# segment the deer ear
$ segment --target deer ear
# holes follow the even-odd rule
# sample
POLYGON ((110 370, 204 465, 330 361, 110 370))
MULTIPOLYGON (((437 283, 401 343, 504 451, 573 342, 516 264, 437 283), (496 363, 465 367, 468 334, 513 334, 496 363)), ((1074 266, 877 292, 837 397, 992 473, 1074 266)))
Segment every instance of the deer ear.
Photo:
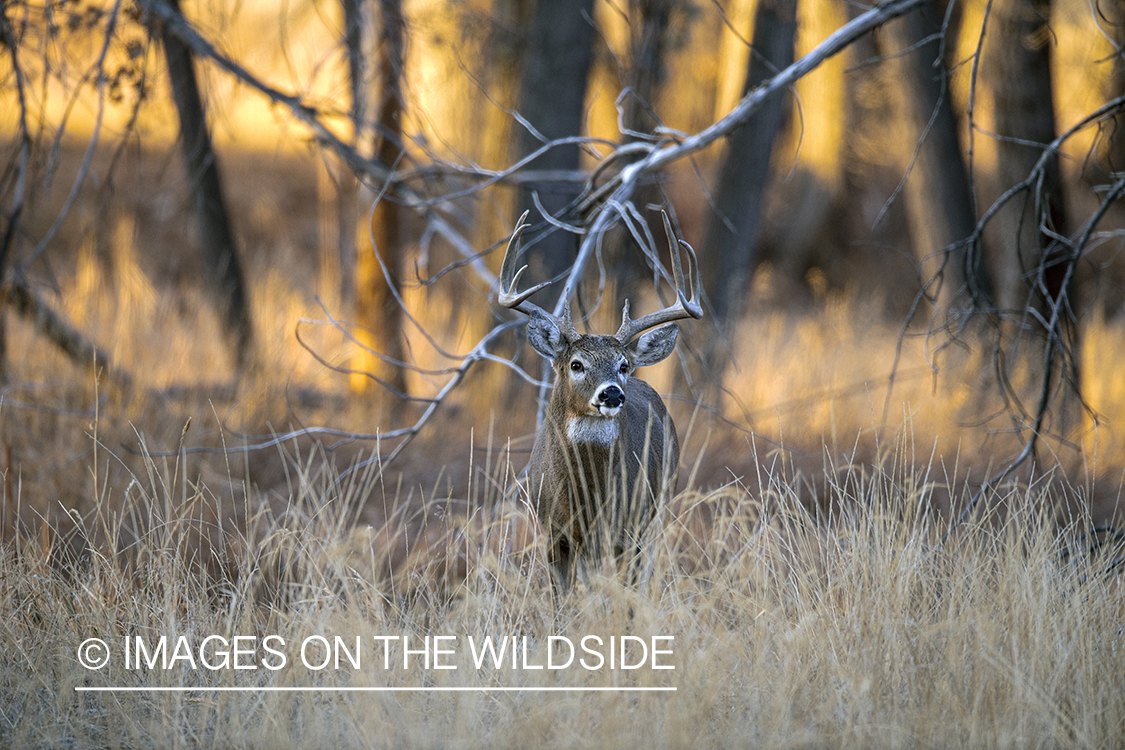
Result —
POLYGON ((528 324, 528 334, 531 345, 539 354, 548 359, 555 360, 569 343, 560 327, 555 319, 537 310, 532 310, 529 315, 528 324))
POLYGON ((633 363, 636 368, 655 364, 666 358, 673 350, 676 344, 678 336, 678 325, 665 325, 646 332, 636 339, 629 347, 633 354, 633 363))

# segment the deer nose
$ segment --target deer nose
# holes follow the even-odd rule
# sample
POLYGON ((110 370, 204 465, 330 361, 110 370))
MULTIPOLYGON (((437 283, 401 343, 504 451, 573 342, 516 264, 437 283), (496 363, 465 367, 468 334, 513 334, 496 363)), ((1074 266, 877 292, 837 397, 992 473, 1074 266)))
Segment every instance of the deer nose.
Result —
POLYGON ((625 396, 621 388, 617 385, 613 384, 609 384, 601 389, 598 393, 597 397, 599 404, 611 408, 618 408, 622 406, 625 396))

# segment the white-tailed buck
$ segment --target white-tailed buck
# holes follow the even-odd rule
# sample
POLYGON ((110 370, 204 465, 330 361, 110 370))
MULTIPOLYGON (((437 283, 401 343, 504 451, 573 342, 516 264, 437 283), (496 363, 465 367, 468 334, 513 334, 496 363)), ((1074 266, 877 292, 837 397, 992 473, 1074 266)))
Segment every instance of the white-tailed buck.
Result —
POLYGON ((680 319, 702 317, 698 268, 693 249, 677 240, 666 214, 663 219, 669 240, 677 300, 672 306, 631 321, 626 300, 620 328, 613 336, 580 334, 574 327, 568 305, 560 318, 526 300, 547 283, 520 292, 516 286, 526 266, 516 269, 521 234, 526 227, 526 213, 516 225, 503 260, 498 297, 499 304, 528 315, 528 336, 534 350, 551 361, 556 378, 544 420, 535 437, 528 473, 530 499, 548 536, 551 559, 564 588, 568 587, 579 559, 598 559, 610 550, 627 563, 637 562, 643 536, 662 501, 674 491, 679 461, 679 446, 675 428, 659 395, 646 383, 632 376, 636 368, 658 363, 674 351, 679 327, 667 324, 680 319), (688 251, 688 269, 686 285, 680 260, 680 244, 688 251))

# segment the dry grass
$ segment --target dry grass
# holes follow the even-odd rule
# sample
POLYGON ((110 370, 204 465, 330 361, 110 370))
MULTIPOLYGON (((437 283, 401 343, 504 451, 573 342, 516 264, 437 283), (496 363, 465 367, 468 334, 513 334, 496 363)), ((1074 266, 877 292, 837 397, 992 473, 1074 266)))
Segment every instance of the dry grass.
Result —
MULTIPOLYGON (((185 510, 173 469, 152 458, 144 462, 155 484, 128 495, 136 513, 153 521, 130 543, 113 535, 83 561, 50 564, 34 539, 3 546, 0 743, 10 747, 547 746, 860 746, 1106 747, 1125 734, 1125 590, 1119 584, 1122 543, 1093 544, 1088 517, 1060 526, 1047 512, 1050 491, 1014 485, 1000 493, 1009 510, 1003 519, 974 520, 941 546, 942 521, 928 509, 928 485, 918 475, 842 470, 832 480, 842 512, 824 520, 803 512, 799 488, 784 476, 765 476, 771 491, 756 499, 737 488, 682 493, 657 544, 656 574, 643 592, 622 584, 612 570, 597 572, 566 599, 557 602, 546 582, 540 545, 517 507, 487 519, 434 511, 393 575, 383 564, 390 548, 373 531, 352 528, 357 501, 374 491, 368 475, 322 503, 334 475, 307 458, 293 457, 294 494, 283 518, 260 514, 227 541, 218 569, 184 547, 185 530, 202 523, 185 510), (674 636, 668 670, 474 668, 467 637, 527 636, 533 664, 542 663, 547 636, 674 636), (121 653, 125 638, 185 638, 193 651, 210 634, 283 637, 289 664, 281 670, 192 669, 184 659, 169 669, 125 669, 121 653), (426 669, 419 658, 385 671, 375 636, 451 636, 453 670, 426 669), (299 663, 299 643, 313 635, 362 639, 362 666, 314 671, 299 663), (673 693, 583 692, 333 692, 331 688, 368 686, 497 687, 674 686, 673 693), (102 671, 88 671, 77 663, 78 645, 92 636, 109 641, 114 659, 102 671), (200 687, 187 693, 76 693, 86 686, 200 687), (325 692, 221 692, 215 687, 321 687, 325 692)), ((265 663, 261 648, 242 662, 265 663)))
MULTIPOLYGON (((1122 539, 1088 533, 1093 524, 1082 481, 1109 483, 1106 466, 1072 483, 1060 475, 1009 484, 988 498, 989 509, 941 545, 948 501, 972 493, 967 468, 982 456, 938 453, 920 415, 897 430, 863 430, 845 451, 843 405, 820 416, 836 429, 838 446, 806 460, 762 434, 695 451, 693 478, 669 509, 656 545, 655 574, 643 591, 627 585, 607 566, 562 601, 552 591, 534 518, 500 497, 524 459, 486 449, 488 462, 449 480, 465 492, 450 496, 434 474, 434 451, 449 460, 449 441, 419 446, 425 458, 399 481, 377 475, 375 463, 340 478, 347 459, 306 443, 281 445, 270 460, 238 454, 153 456, 131 454, 121 445, 174 446, 186 439, 176 408, 199 420, 186 435, 214 439, 218 407, 110 394, 100 399, 75 375, 34 388, 40 408, 6 411, 6 430, 40 439, 17 444, 23 469, 12 486, 16 496, 55 493, 52 536, 24 509, 22 532, 3 546, 0 745, 19 747, 535 746, 760 747, 887 746, 1106 747, 1125 733, 1125 590, 1120 586, 1122 539), (668 670, 475 668, 467 638, 528 638, 531 665, 542 663, 548 637, 674 636, 668 670), (194 654, 208 635, 284 638, 285 669, 213 670, 181 660, 169 668, 124 668, 124 639, 185 641, 194 654), (453 670, 426 669, 417 657, 408 668, 384 669, 378 636, 451 636, 453 670), (361 668, 313 670, 300 663, 300 643, 316 635, 361 640, 361 668), (334 688, 383 687, 674 687, 676 692, 343 692, 334 688), (78 646, 94 636, 110 643, 112 663, 100 672, 79 665, 78 646), (200 687, 186 692, 78 692, 76 687, 200 687), (737 481, 708 467, 720 462, 754 468, 737 481), (51 402, 78 410, 95 401, 99 408, 81 416, 44 410, 51 402), (320 692, 265 692, 273 687, 316 687, 320 692), (871 456, 860 458, 856 444, 874 441, 871 456), (1085 509, 1059 521, 1060 507, 1085 509)), ((810 387, 818 376, 798 370, 785 387, 810 387)), ((816 438, 796 417, 798 441, 816 438)), ((784 346, 761 349, 778 365, 784 346)), ((273 658, 260 647, 242 663, 273 658)), ((873 339, 842 337, 843 349, 873 339)), ((263 394, 256 409, 268 415, 270 398, 263 394)))
MULTIPOLYGON (((498 366, 475 374, 446 415, 382 477, 375 464, 344 474, 378 445, 336 447, 304 439, 245 454, 231 450, 271 431, 310 423, 365 432, 393 427, 294 342, 296 320, 320 314, 309 290, 266 270, 251 269, 265 365, 263 375, 233 383, 206 300, 188 288, 163 285, 123 228, 112 283, 101 277, 91 252, 78 253, 75 274, 59 273, 57 304, 142 382, 131 391, 72 368, 9 316, 13 379, 0 400, 4 499, 19 518, 0 544, 0 747, 541 746, 913 746, 1106 747, 1125 734, 1125 617, 1120 538, 1089 529, 1120 517, 1123 329, 1096 318, 1083 331, 1084 394, 1103 419, 1068 446, 1047 442, 1038 465, 987 497, 985 507, 942 545, 951 505, 961 504, 1012 450, 1016 436, 968 424, 981 403, 973 381, 929 377, 925 340, 907 339, 892 399, 885 392, 898 331, 853 294, 822 294, 813 313, 755 315, 739 333, 729 398, 716 416, 670 400, 685 448, 684 484, 656 541, 655 574, 641 591, 606 566, 562 601, 551 589, 535 520, 502 496, 526 460, 533 394, 515 394, 498 366), (673 636, 672 670, 475 668, 466 638, 527 636, 531 663, 541 663, 548 637, 673 636), (184 638, 192 649, 210 635, 284 638, 289 663, 282 669, 124 669, 124 639, 184 638), (456 670, 384 669, 375 636, 454 636, 456 670), (299 643, 314 635, 362 638, 362 666, 316 671, 299 664, 299 643), (332 692, 362 687, 674 687, 676 692, 332 692), (93 636, 110 642, 114 659, 103 671, 79 665, 78 646, 93 636), (89 686, 201 687, 188 692, 77 693, 89 686), (219 691, 238 687, 320 687, 322 692, 219 691), (211 455, 176 451, 201 445, 219 449, 211 455)), ((463 351, 474 324, 436 325, 484 303, 428 306, 419 297, 417 311, 446 346, 463 351)), ((301 333, 329 361, 346 362, 350 352, 331 327, 306 326, 301 333)), ((674 391, 670 367, 646 375, 662 392, 674 391)), ((447 364, 417 344, 420 365, 447 364)), ((439 385, 420 378, 413 385, 424 395, 439 385)))

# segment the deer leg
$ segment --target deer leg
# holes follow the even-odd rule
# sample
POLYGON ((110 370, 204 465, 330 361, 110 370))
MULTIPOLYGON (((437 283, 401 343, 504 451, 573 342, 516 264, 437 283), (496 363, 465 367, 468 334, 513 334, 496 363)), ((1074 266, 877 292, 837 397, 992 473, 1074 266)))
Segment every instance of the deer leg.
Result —
POLYGON ((554 546, 553 559, 556 577, 556 589, 560 596, 567 594, 572 588, 575 576, 576 556, 571 554, 571 546, 569 540, 565 537, 558 540, 554 546))

